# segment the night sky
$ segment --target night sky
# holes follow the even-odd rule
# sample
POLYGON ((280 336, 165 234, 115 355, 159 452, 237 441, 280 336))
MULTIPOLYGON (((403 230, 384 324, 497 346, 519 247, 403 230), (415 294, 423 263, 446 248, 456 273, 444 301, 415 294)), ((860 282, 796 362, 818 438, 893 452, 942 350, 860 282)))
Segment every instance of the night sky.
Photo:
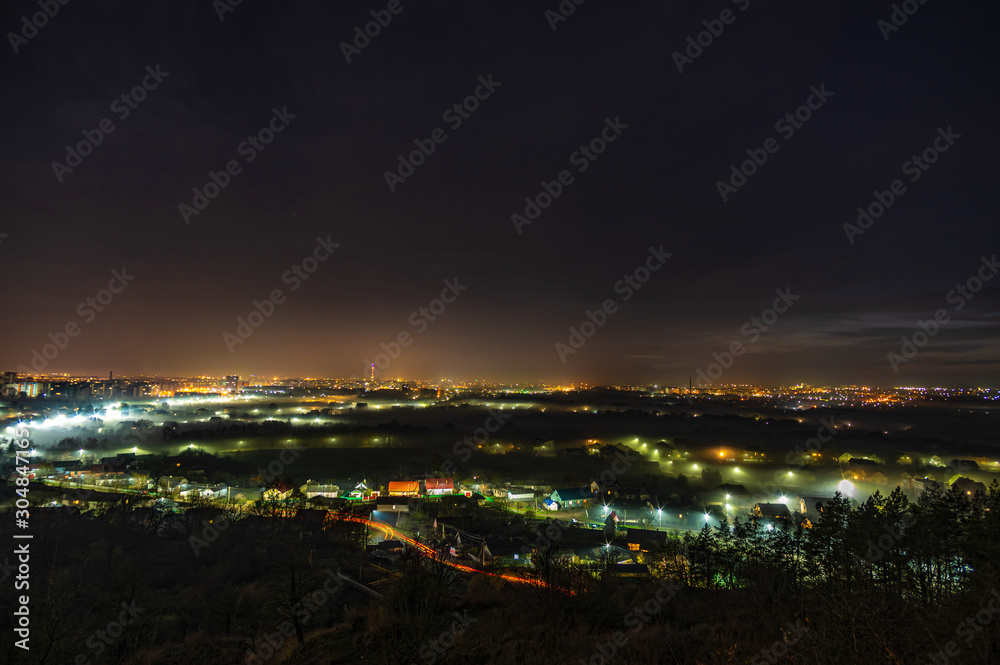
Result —
POLYGON ((362 376, 385 344, 408 332, 411 341, 385 369, 383 377, 685 384, 738 341, 744 345, 718 382, 897 385, 996 385, 1000 372, 1000 278, 983 281, 971 299, 951 291, 977 275, 994 278, 998 239, 998 4, 993 2, 908 1, 912 14, 895 30, 889 2, 585 2, 556 22, 559 3, 321 2, 68 2, 36 32, 21 21, 41 11, 36 1, 12 0, 0 10, 5 38, 0 73, 4 114, 0 186, 0 250, 6 307, 0 339, 0 370, 28 366, 53 336, 64 343, 43 371, 95 374, 362 376), (888 359, 939 310, 948 317, 895 372, 888 359), (562 192, 529 225, 512 218, 565 170, 562 192), (384 175, 437 131, 442 141, 402 182, 384 175), (181 211, 231 161, 235 173, 197 215, 181 211), (281 300, 245 340, 236 326, 277 288, 281 300), (576 349, 569 334, 610 299, 611 315, 576 349), (753 324, 775 303, 777 289, 798 297, 764 331, 753 324), (373 22, 372 10, 392 19, 362 48, 354 48, 355 28, 373 22), (877 197, 893 203, 865 229, 845 230, 877 197), (306 262, 308 280, 286 272, 315 254, 318 238, 340 246, 306 262), (78 163, 66 154, 86 133, 101 140, 78 163), (768 159, 742 182, 730 172, 754 155, 768 159), (243 143, 269 125, 281 128, 267 145, 243 143), (462 287, 440 311, 445 279, 462 287), (661 247, 669 256, 646 274, 647 258, 661 247), (929 148, 934 164, 905 164, 929 148), (600 154, 576 152, 603 135, 600 154), (621 281, 626 275, 649 279, 636 290, 621 281), (106 292, 116 270, 128 280, 106 292), (798 111, 805 121, 775 123, 798 111), (85 301, 103 297, 100 313, 85 301), (469 97, 470 112, 452 110, 469 97), (432 322, 418 308, 440 312, 432 322))

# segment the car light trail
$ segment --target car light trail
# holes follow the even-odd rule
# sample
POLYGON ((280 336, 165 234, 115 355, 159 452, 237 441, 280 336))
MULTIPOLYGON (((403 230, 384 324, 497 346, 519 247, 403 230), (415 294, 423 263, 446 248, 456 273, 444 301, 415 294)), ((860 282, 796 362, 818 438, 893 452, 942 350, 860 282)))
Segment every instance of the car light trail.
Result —
POLYGON ((541 581, 508 574, 500 574, 478 569, 462 564, 454 563, 437 557, 437 552, 428 545, 421 543, 402 533, 385 523, 373 519, 354 516, 339 515, 331 511, 330 515, 335 519, 346 521, 351 521, 365 524, 383 533, 385 539, 395 538, 415 548, 426 556, 436 559, 455 569, 470 573, 475 573, 499 578, 507 581, 541 587, 549 587, 570 595, 576 595, 573 591, 553 586, 541 581))

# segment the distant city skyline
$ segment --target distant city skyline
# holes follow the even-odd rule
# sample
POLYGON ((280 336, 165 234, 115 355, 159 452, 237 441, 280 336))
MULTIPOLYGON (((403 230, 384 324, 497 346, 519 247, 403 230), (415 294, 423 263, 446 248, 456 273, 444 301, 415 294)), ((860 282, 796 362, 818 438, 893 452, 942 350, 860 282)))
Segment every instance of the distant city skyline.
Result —
POLYGON ((583 391, 608 389, 617 390, 658 390, 678 393, 715 391, 727 389, 740 390, 768 390, 775 389, 787 391, 845 390, 850 391, 877 390, 894 391, 931 390, 957 391, 1000 390, 998 382, 966 385, 943 385, 897 384, 889 385, 867 384, 862 382, 835 384, 801 382, 779 383, 753 382, 721 382, 699 384, 693 380, 680 382, 655 381, 643 382, 602 382, 592 381, 554 382, 545 380, 525 381, 505 381, 489 377, 433 377, 405 376, 383 377, 372 381, 370 377, 355 376, 332 376, 283 374, 263 375, 209 374, 202 372, 189 375, 179 374, 110 373, 111 375, 34 372, 25 374, 12 371, 3 373, 3 384, 13 380, 50 382, 75 381, 134 383, 159 381, 171 384, 184 383, 191 385, 198 383, 234 392, 250 387, 271 385, 282 382, 333 383, 351 384, 360 388, 383 388, 395 385, 436 386, 446 384, 450 386, 475 390, 492 387, 513 388, 536 388, 583 391))

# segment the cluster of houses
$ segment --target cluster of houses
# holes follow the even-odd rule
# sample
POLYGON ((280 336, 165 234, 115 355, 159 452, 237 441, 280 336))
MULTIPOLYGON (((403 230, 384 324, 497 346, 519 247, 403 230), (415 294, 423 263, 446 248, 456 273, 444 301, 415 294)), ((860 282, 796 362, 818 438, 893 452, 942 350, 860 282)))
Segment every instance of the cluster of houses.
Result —
POLYGON ((898 485, 906 492, 918 495, 935 483, 945 482, 947 488, 957 484, 969 495, 974 495, 977 490, 986 491, 985 485, 962 475, 981 471, 980 464, 989 465, 995 464, 989 459, 955 459, 945 462, 938 456, 932 456, 921 460, 923 465, 919 472, 899 471, 899 467, 913 468, 913 457, 909 455, 901 455, 896 458, 894 468, 890 467, 878 456, 858 457, 846 452, 837 459, 845 472, 845 476, 851 480, 880 486, 898 485))
POLYGON ((392 481, 388 483, 387 490, 388 496, 395 497, 446 496, 457 492, 452 478, 427 478, 419 481, 392 481))

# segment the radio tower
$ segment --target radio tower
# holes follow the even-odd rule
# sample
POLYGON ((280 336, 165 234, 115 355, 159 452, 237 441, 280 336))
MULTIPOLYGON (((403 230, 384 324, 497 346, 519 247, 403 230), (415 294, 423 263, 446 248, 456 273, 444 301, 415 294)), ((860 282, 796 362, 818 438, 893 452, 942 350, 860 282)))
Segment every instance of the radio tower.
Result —
POLYGON ((374 375, 375 365, 373 362, 371 365, 371 375, 370 373, 372 385, 373 383, 374 385, 374 375))

